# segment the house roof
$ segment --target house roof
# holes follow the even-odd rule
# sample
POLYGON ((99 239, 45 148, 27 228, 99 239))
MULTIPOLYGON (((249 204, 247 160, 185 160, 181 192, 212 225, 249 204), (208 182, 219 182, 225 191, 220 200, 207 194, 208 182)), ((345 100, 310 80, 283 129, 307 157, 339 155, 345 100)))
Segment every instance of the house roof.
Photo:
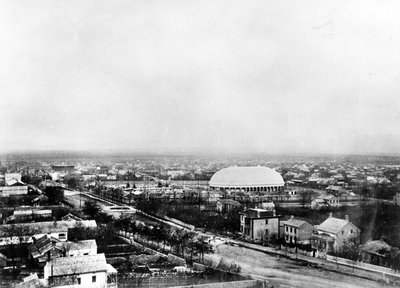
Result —
POLYGON ((81 221, 82 219, 77 216, 74 215, 70 213, 67 214, 61 218, 62 220, 67 221, 75 220, 77 221, 81 221))
POLYGON ((309 223, 307 222, 302 220, 296 219, 290 219, 286 221, 285 222, 284 226, 285 225, 299 228, 301 226, 306 223, 309 223))
POLYGON ((263 209, 255 208, 251 208, 253 209, 249 209, 244 212, 239 213, 249 218, 256 218, 254 219, 260 218, 264 218, 273 217, 274 215, 274 211, 271 211, 263 209))
POLYGON ((92 250, 96 249, 97 251, 97 245, 96 240, 92 239, 90 240, 83 240, 76 242, 62 242, 58 243, 59 246, 63 248, 68 248, 69 251, 77 251, 89 249, 92 250))
POLYGON ((9 186, 23 186, 27 185, 23 182, 17 179, 13 178, 11 179, 7 179, 6 181, 6 185, 9 186))
POLYGON ((49 271, 50 277, 59 276, 64 276, 76 274, 82 274, 96 272, 101 271, 105 271, 109 270, 106 261, 105 254, 101 253, 102 254, 80 256, 74 257, 64 257, 53 259, 47 262, 46 267, 49 267, 49 271))
POLYGON ((33 243, 32 243, 28 246, 28 250, 34 259, 41 257, 43 255, 53 247, 52 243, 50 238, 47 237, 47 235, 44 235, 33 243))
POLYGON ((333 195, 325 195, 327 196, 322 196, 321 199, 328 200, 334 199, 338 198, 333 195))
POLYGON ((358 229, 355 225, 350 222, 346 220, 333 217, 329 217, 329 218, 324 221, 324 222, 317 226, 315 226, 318 230, 329 233, 334 234, 338 233, 341 229, 349 223, 351 224, 358 229))

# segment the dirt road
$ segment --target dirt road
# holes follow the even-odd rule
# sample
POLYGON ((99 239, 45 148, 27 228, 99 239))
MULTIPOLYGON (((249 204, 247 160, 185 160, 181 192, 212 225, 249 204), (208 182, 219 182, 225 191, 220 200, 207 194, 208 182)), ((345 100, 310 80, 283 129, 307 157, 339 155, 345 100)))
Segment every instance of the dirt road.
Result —
POLYGON ((308 288, 333 287, 365 288, 388 287, 394 287, 377 282, 343 274, 338 272, 333 272, 315 268, 304 266, 295 261, 281 257, 270 256, 264 253, 241 247, 231 246, 221 243, 216 243, 215 250, 215 254, 211 255, 207 255, 214 263, 218 263, 222 257, 229 262, 235 261, 241 268, 241 274, 252 276, 253 278, 268 281, 276 287, 283 284, 289 287, 304 287, 308 288))

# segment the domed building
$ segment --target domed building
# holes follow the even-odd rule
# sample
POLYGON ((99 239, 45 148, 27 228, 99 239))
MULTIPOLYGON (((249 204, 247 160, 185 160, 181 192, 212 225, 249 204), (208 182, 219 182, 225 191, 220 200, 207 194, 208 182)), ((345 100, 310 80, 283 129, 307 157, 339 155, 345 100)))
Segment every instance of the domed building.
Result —
POLYGON ((210 189, 227 190, 253 191, 258 192, 274 192, 283 190, 284 180, 280 174, 271 168, 259 166, 253 167, 230 167, 222 169, 215 173, 211 178, 209 182, 210 189))

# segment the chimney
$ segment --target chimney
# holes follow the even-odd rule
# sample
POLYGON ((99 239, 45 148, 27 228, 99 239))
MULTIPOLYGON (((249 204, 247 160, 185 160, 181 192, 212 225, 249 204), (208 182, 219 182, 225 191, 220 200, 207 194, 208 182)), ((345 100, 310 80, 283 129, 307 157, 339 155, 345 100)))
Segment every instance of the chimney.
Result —
POLYGON ((345 215, 345 219, 348 223, 349 221, 349 215, 345 215))
POLYGON ((329 217, 327 218, 332 218, 333 216, 333 212, 329 212, 329 217))
POLYGON ((294 219, 294 215, 290 215, 290 219, 294 219))

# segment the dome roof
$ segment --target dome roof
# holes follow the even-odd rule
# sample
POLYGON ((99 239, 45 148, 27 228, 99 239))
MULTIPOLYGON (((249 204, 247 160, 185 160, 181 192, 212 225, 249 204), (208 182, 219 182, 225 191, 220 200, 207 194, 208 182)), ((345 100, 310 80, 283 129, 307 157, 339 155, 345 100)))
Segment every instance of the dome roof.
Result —
POLYGON ((215 173, 211 178, 209 184, 212 187, 255 187, 282 186, 284 185, 284 181, 282 177, 279 173, 272 169, 267 167, 257 166, 255 167, 230 167, 222 169, 215 173))

